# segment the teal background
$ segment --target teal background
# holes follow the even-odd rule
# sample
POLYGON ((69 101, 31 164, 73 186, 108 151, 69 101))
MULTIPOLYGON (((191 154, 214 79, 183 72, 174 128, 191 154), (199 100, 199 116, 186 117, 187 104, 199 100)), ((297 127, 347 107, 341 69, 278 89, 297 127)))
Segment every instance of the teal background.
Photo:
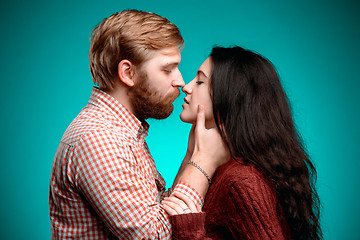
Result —
MULTIPOLYGON (((189 82, 214 44, 226 45, 237 44, 257 51, 271 60, 277 68, 292 104, 295 120, 318 171, 317 187, 323 204, 322 222, 325 239, 360 239, 359 218, 360 214, 359 159, 360 140, 359 81, 360 5, 358 1, 337 0, 333 1, 300 1, 282 0, 232 1, 226 0, 201 2, 193 1, 69 1, 15 1, 2 2, 0 11, 1 51, 0 74, 2 86, 0 97, 1 111, 1 166, 0 239, 50 239, 50 224, 48 210, 48 184, 53 157, 62 135, 69 124, 87 102, 92 86, 88 65, 89 36, 92 29, 104 18, 125 8, 134 8, 154 12, 166 17, 179 27, 186 42, 180 66, 185 82, 189 82)), ((186 150, 187 137, 190 126, 179 121, 184 94, 175 103, 175 111, 168 119, 160 121, 151 120, 148 142, 159 169, 170 186, 186 150)))

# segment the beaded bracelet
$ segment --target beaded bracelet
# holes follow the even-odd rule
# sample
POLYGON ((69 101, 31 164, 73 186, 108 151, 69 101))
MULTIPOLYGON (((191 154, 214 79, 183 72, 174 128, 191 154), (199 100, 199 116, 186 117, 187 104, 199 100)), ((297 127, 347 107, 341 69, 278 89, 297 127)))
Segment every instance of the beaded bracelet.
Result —
POLYGON ((211 179, 208 174, 207 174, 203 168, 202 168, 196 163, 190 160, 189 159, 188 164, 192 164, 194 166, 204 174, 207 179, 209 183, 210 185, 211 183, 211 179))

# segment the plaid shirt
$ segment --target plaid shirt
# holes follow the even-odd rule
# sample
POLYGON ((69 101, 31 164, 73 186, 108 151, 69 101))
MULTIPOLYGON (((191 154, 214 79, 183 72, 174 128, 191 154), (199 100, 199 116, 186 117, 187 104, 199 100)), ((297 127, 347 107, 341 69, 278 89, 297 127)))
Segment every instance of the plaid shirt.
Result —
MULTIPOLYGON (((74 238, 83 239, 109 239, 117 237, 121 239, 169 239, 171 235, 171 226, 168 216, 159 204, 163 197, 170 195, 171 191, 165 191, 165 181, 158 172, 145 141, 149 126, 146 122, 142 123, 115 99, 97 88, 93 88, 89 103, 72 122, 66 131, 60 143, 56 153, 51 172, 49 201, 52 237, 54 239, 74 238)), ((183 183, 178 183, 173 191, 180 191, 187 194, 198 204, 202 204, 203 200, 198 192, 190 186, 183 183)))

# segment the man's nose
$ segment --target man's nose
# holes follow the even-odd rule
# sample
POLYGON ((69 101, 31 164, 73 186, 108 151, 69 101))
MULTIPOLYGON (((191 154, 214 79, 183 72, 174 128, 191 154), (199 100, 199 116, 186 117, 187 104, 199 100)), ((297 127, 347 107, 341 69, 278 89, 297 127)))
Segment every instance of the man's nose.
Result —
POLYGON ((185 86, 185 85, 184 81, 182 77, 179 78, 173 81, 173 86, 176 87, 181 87, 181 88, 185 86))
POLYGON ((173 79, 172 85, 175 87, 181 87, 181 88, 185 86, 185 83, 181 74, 179 70, 178 73, 174 80, 173 79))

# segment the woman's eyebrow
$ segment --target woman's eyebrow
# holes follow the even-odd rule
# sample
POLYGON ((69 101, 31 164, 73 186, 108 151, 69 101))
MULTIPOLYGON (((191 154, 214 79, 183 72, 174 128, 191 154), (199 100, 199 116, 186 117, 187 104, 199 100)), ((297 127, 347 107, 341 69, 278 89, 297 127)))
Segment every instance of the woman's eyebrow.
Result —
POLYGON ((205 76, 207 79, 208 77, 202 70, 198 70, 197 73, 198 75, 202 75, 201 74, 205 76))

